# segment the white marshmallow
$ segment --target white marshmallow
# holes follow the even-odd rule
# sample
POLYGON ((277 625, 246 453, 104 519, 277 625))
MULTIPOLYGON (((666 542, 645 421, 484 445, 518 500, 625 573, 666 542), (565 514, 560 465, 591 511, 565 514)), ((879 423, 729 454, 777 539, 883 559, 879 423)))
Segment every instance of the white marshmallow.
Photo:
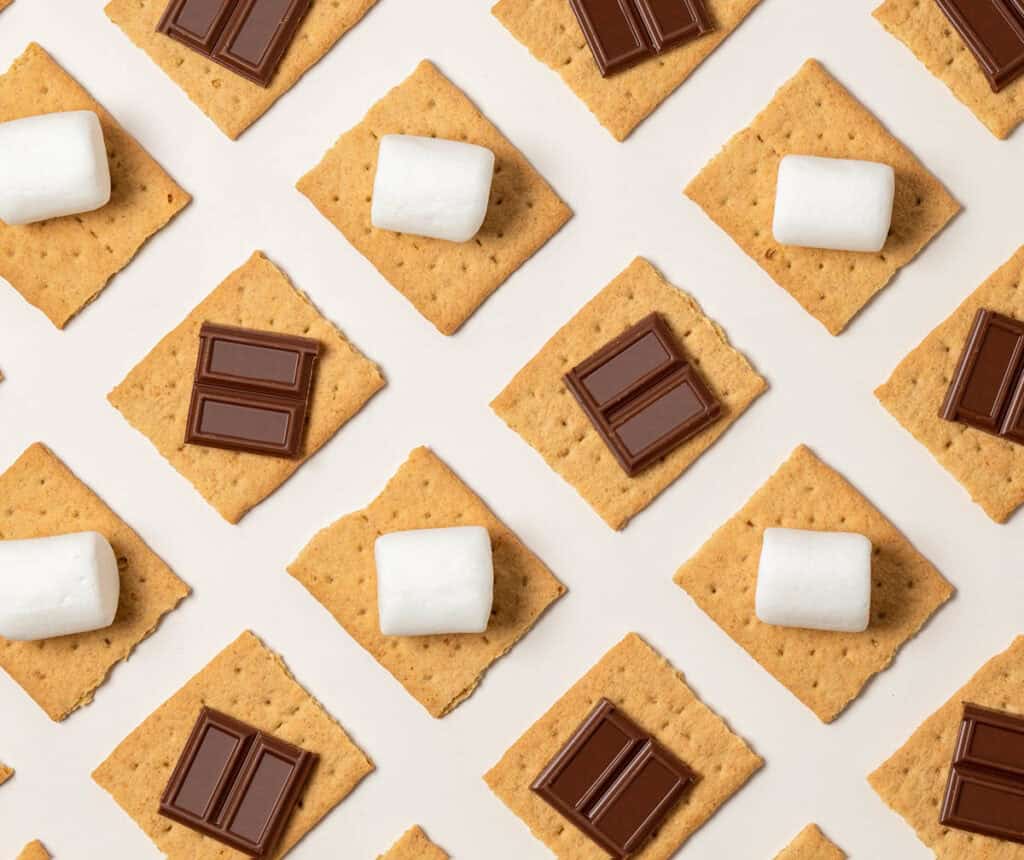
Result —
POLYGON ((457 242, 467 242, 476 235, 484 221, 488 207, 495 158, 493 152, 481 146, 448 140, 404 135, 384 135, 380 140, 371 211, 371 222, 376 228, 457 242))
POLYGON ((891 224, 895 187, 895 175, 891 166, 869 161, 788 155, 781 160, 778 171, 773 230, 775 240, 784 245, 851 251, 879 252, 885 244, 891 224))
POLYGON ((120 582, 116 558, 107 540, 97 532, 81 532, 44 538, 0 541, 0 636, 14 640, 39 640, 103 628, 113 624, 118 605, 120 582))
POLYGON ((811 531, 768 527, 764 532, 756 590, 756 615, 762 622, 774 625, 859 633, 866 629, 870 621, 872 543, 863 535, 852 533, 811 531))
POLYGON ((404 636, 458 633, 483 633, 488 625, 493 597, 493 569, 491 544, 487 528, 471 526, 393 532, 376 538, 375 551, 380 629, 383 634, 404 636))
POLYGON ((89 111, 73 111, 38 115, 0 124, 0 220, 9 225, 20 225, 94 210, 108 204, 111 193, 109 166, 102 130, 96 114, 89 111))

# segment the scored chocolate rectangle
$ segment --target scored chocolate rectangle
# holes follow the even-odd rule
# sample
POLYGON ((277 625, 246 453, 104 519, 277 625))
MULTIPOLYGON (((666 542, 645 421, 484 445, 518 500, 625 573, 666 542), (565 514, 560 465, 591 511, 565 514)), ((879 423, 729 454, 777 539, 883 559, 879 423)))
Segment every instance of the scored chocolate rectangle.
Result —
POLYGON ((707 427, 720 417, 721 405, 692 366, 679 352, 671 332, 659 314, 646 317, 565 375, 564 380, 595 428, 628 475, 634 476, 646 467, 707 427))
POLYGON ((1024 4, 1019 0, 935 0, 946 16, 975 56, 988 80, 993 91, 998 92, 1024 72, 1024 4))
POLYGON ((263 858, 272 852, 300 796, 318 756, 258 730, 219 711, 203 707, 161 798, 159 809, 160 814, 251 856, 263 858))
POLYGON ((622 858, 638 850, 660 824, 697 777, 693 772, 607 699, 602 699, 533 783, 530 788, 613 857, 622 858))

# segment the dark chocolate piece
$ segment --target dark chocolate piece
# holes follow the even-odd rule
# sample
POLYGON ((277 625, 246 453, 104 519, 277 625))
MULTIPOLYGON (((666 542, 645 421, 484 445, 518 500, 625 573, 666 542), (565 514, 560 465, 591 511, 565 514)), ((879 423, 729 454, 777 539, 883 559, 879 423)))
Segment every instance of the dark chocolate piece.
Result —
POLYGON ((1020 443, 1024 443, 1024 329, 1024 323, 998 313, 982 308, 977 313, 961 357, 939 414, 944 419, 957 422, 1020 443))
POLYGON ((186 443, 286 457, 296 457, 301 447, 315 362, 319 353, 319 343, 311 338, 204 323, 200 332, 200 346, 191 401, 186 427, 186 443))
POLYGON ((709 32, 713 29, 702 0, 569 0, 601 73, 606 77, 709 32))
POLYGON ((602 699, 530 787, 543 799, 613 857, 624 858, 638 851, 696 779, 695 773, 606 699, 602 699))
POLYGON ((681 355, 664 320, 655 312, 643 319, 565 375, 565 382, 594 426, 627 474, 633 476, 715 422, 721 415, 721 404, 709 390, 694 367, 681 355))
POLYGON ((1024 4, 1019 0, 935 0, 940 8, 976 57, 994 92, 1000 91, 1024 72, 1024 4))
POLYGON ((964 711, 940 816, 943 825, 1008 841, 1024 843, 1024 717, 965 703, 964 711))
POLYGON ((269 85, 312 0, 172 0, 157 25, 157 30, 236 73, 264 87, 269 85))
POLYGON ((273 851, 319 756, 270 735, 218 711, 203 707, 160 801, 159 814, 254 857, 265 857, 273 851))

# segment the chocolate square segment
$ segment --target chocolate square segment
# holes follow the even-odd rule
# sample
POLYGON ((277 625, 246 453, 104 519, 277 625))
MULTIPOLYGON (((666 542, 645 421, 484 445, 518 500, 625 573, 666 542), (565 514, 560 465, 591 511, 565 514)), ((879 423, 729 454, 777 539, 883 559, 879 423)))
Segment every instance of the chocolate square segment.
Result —
POLYGON ((186 428, 186 443, 288 457, 296 457, 301 447, 315 362, 319 354, 319 341, 304 337, 204 323, 200 332, 200 343, 193 392, 186 428))
POLYGON ((530 787, 597 844, 617 858, 623 858, 637 851, 656 829, 696 778, 693 772, 606 699, 602 699, 569 740, 530 787))
POLYGON ((946 826, 1014 842, 1024 843, 1024 717, 966 703, 939 821, 946 826))
POLYGON ((645 318, 568 373, 564 378, 582 408, 627 474, 634 476, 656 460, 703 430, 720 417, 722 406, 677 348, 670 329, 656 312, 645 318))
POLYGON ((978 311, 965 347, 940 412, 941 418, 962 423, 980 430, 1018 442, 1024 442, 1022 419, 1024 391, 1024 323, 983 308, 978 311))
POLYGON ((260 731, 223 713, 203 707, 160 801, 159 814, 254 857, 265 857, 272 851, 298 801, 318 756, 260 731))
POLYGON ((1024 72, 1024 4, 1019 0, 936 0, 940 8, 976 57, 994 92, 1000 91, 1024 72))

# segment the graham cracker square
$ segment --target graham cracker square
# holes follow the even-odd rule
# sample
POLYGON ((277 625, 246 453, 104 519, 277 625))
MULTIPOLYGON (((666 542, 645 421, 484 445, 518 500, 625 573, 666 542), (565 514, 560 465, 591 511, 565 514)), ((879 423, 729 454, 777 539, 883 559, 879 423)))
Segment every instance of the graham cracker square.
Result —
POLYGON ((270 860, 280 859, 375 768, 342 728, 291 675, 281 658, 265 646, 251 631, 245 631, 130 734, 92 774, 94 781, 107 791, 170 860, 242 860, 246 855, 158 814, 159 800, 203 705, 209 706, 320 756, 274 851, 266 857, 270 860))
POLYGON ((919 839, 933 851, 937 860, 1021 860, 1024 856, 1024 846, 943 826, 939 821, 939 813, 962 717, 962 705, 967 702, 1016 714, 1024 714, 1024 637, 1018 636, 1007 650, 991 659, 939 709, 920 725, 907 742, 867 778, 881 798, 914 829, 919 839))
POLYGON ((698 779, 655 832, 654 836, 636 856, 637 860, 666 860, 762 767, 764 761, 691 691, 680 673, 635 633, 631 633, 612 649, 548 711, 526 731, 484 777, 491 789, 557 857, 567 860, 606 860, 607 854, 529 788, 532 782, 568 739, 602 696, 621 707, 628 716, 696 772, 698 779))
POLYGON ((816 824, 808 824, 791 843, 776 856, 775 860, 846 860, 847 856, 843 851, 825 836, 816 824))
POLYGON ((11 4, 14 0, 0 0, 0 11, 1 11, 11 4))
POLYGON ((999 139, 1006 139, 1024 119, 1024 80, 1014 81, 998 93, 994 93, 976 58, 933 0, 886 0, 872 13, 887 31, 905 44, 932 74, 944 82, 958 99, 999 139))
POLYGON ((191 591, 122 519, 91 491, 44 445, 37 443, 29 447, 0 477, 0 539, 27 539, 94 530, 108 539, 118 560, 121 596, 113 625, 99 630, 38 641, 12 641, 0 637, 0 667, 18 683, 54 721, 60 721, 92 700, 94 693, 117 663, 127 659, 136 646, 153 632, 162 618, 191 591))
POLYGON ((493 401, 490 407, 558 472, 613 529, 621 529, 704 453, 768 386, 740 352, 730 345, 722 328, 704 315, 694 298, 668 283, 648 261, 638 257, 560 329, 493 401), (623 470, 563 382, 564 374, 653 311, 663 316, 683 350, 722 405, 722 418, 632 479, 623 470))
POLYGON ((157 24, 168 4, 168 0, 111 0, 105 8, 108 18, 122 30, 135 45, 143 50, 229 138, 236 139, 258 119, 314 65, 325 56, 339 39, 359 22, 378 0, 312 0, 308 9, 269 86, 264 88, 217 64, 181 43, 157 31, 157 24))
POLYGON ((232 273, 144 358, 108 396, 108 400, 123 414, 226 520, 236 524, 247 511, 271 494, 363 407, 386 382, 375 364, 361 354, 330 321, 321 316, 307 296, 292 285, 287 276, 260 252, 255 252, 246 263, 232 273), (309 404, 306 432, 299 456, 292 459, 185 444, 185 430, 199 345, 199 332, 204 321, 312 337, 320 343, 309 404))
POLYGON ((145 242, 192 200, 116 120, 49 56, 38 44, 32 43, 0 79, 0 123, 46 113, 87 110, 98 115, 107 149, 111 178, 111 200, 96 211, 13 227, 0 222, 0 274, 31 304, 40 309, 59 329, 99 295, 113 276, 126 267, 145 242))
POLYGON ((699 205, 753 260, 833 334, 839 334, 853 317, 940 232, 961 208, 935 176, 865 108, 815 60, 808 60, 749 126, 735 135, 690 183, 684 193, 699 205), (788 153, 880 162, 895 168, 896 184, 892 223, 886 244, 878 254, 785 246, 775 242, 772 229, 778 164, 788 153))
POLYGON ((694 72, 698 67, 739 25, 761 0, 704 0, 705 7, 716 28, 710 33, 608 78, 602 77, 575 16, 566 0, 501 0, 491 9, 494 16, 539 60, 558 73, 601 123, 617 140, 622 141, 694 72))
POLYGON ((15 773, 14 769, 0 762, 0 785, 1 785, 8 781, 15 773))
POLYGON ((335 618, 347 632, 406 688, 435 718, 443 717, 473 693, 487 669, 525 635, 547 608, 565 592, 565 588, 540 559, 428 448, 416 448, 383 490, 365 509, 345 516, 316 534, 287 569, 335 618), (493 552, 494 594, 490 621, 486 633, 424 636, 383 636, 379 629, 374 543, 380 535, 396 531, 471 525, 483 526, 489 530, 493 552))
POLYGON ((378 860, 449 860, 449 855, 435 844, 431 842, 423 830, 418 825, 411 828, 383 855, 379 855, 378 860))
POLYGON ((376 103, 359 124, 341 136, 316 167, 299 180, 296 186, 354 247, 442 333, 452 335, 495 290, 560 230, 573 213, 519 150, 490 122, 469 99, 430 62, 422 61, 411 76, 376 103), (482 228, 472 241, 459 243, 380 230, 371 225, 371 205, 380 136, 402 134, 443 138, 485 146, 496 155, 489 207, 482 228))
POLYGON ((24 847, 16 860, 50 860, 51 856, 39 840, 35 840, 24 847))
POLYGON ((952 586, 864 496, 802 444, 751 498, 678 571, 674 580, 720 627, 825 723, 833 721, 862 690, 870 678, 890 665, 896 653, 953 594, 952 586), (868 629, 859 634, 776 626, 762 623, 755 614, 755 592, 763 531, 767 527, 853 532, 867 536, 873 547, 871 613, 868 629))
POLYGON ((996 522, 1003 523, 1024 501, 1024 447, 1005 439, 993 436, 959 423, 942 420, 938 414, 966 342, 977 309, 987 308, 1018 319, 1024 318, 1024 250, 1023 245, 1008 261, 968 296, 952 315, 930 333, 895 369, 887 382, 876 389, 875 394, 884 407, 907 429, 970 494, 973 500, 996 522))

